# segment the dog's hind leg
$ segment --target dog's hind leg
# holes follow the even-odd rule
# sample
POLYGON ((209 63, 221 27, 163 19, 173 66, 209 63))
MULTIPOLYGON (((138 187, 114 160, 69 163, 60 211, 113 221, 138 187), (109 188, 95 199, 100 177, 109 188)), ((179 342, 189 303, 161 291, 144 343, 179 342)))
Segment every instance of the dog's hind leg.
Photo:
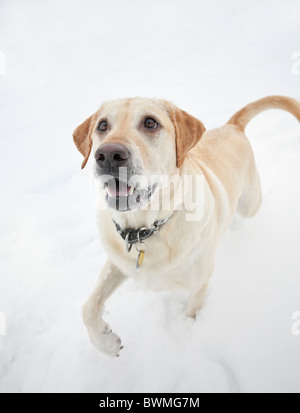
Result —
POLYGON ((87 328, 90 339, 93 345, 99 350, 112 357, 117 356, 122 348, 120 338, 115 334, 111 330, 107 323, 102 318, 105 302, 111 295, 122 283, 126 278, 119 269, 108 261, 107 261, 101 273, 99 281, 94 291, 82 309, 82 317, 87 328))
POLYGON ((260 208, 262 201, 262 195, 260 179, 255 163, 253 158, 250 166, 247 180, 242 194, 239 200, 237 208, 237 212, 244 218, 250 218, 254 216, 260 208))

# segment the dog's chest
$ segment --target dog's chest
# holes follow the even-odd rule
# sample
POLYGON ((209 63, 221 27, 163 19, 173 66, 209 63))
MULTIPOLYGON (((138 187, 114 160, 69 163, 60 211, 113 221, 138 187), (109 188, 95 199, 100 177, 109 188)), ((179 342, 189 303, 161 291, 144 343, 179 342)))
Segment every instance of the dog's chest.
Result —
POLYGON ((192 247, 189 239, 185 240, 176 237, 176 233, 169 237, 162 233, 158 233, 154 235, 143 244, 139 244, 133 245, 130 252, 127 253, 126 244, 122 238, 116 232, 109 236, 104 237, 105 241, 104 245, 110 261, 118 267, 127 276, 142 284, 146 288, 159 290, 182 287, 186 289, 189 284, 193 285, 195 278, 199 277, 199 269, 202 265, 201 262, 205 254, 199 243, 194 243, 192 247), (136 261, 140 261, 138 267, 136 261))

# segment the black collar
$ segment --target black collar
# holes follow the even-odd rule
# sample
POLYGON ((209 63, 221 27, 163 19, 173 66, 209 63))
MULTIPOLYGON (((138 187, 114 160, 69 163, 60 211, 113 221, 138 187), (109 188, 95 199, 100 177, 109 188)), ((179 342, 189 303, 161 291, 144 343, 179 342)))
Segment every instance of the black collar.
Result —
POLYGON ((147 239, 159 231, 160 227, 169 221, 173 215, 172 215, 160 220, 155 221, 152 227, 149 228, 145 227, 140 228, 136 230, 128 228, 123 230, 118 223, 113 220, 117 231, 120 235, 126 242, 126 246, 127 252, 130 252, 133 244, 141 243, 143 241, 147 239))

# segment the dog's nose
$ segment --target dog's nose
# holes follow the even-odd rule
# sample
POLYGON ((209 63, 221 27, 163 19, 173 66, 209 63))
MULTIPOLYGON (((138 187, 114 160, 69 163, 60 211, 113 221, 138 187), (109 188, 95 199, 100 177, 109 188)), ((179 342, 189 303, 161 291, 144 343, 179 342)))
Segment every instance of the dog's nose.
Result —
POLYGON ((100 146, 97 150, 95 154, 95 159, 97 163, 100 168, 105 170, 113 168, 126 167, 131 156, 129 149, 124 146, 124 145, 116 143, 105 143, 100 146))

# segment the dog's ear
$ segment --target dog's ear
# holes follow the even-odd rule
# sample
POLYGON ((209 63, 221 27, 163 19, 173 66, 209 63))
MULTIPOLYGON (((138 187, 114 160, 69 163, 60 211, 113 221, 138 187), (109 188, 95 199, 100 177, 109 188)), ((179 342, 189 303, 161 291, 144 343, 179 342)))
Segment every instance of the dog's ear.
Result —
POLYGON ((76 146, 80 153, 84 156, 84 160, 81 167, 83 169, 85 166, 88 160, 89 156, 91 152, 92 146, 91 134, 92 134, 96 119, 96 114, 93 114, 80 125, 77 127, 73 133, 73 139, 76 146))
POLYGON ((168 109, 169 114, 174 126, 176 139, 176 157, 177 167, 180 168, 184 161, 186 154, 198 143, 206 129, 201 121, 188 114, 188 113, 173 106, 168 109))

